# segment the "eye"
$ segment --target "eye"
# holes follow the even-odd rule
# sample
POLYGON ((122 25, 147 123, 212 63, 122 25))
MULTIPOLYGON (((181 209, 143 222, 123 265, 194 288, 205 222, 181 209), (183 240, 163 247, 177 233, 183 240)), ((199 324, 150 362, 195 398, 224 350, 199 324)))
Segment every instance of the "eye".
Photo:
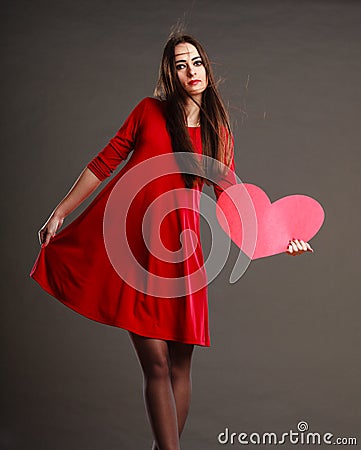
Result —
POLYGON ((181 69, 185 68, 185 64, 183 63, 179 63, 181 64, 177 64, 176 67, 177 70, 181 70, 181 69))
POLYGON ((203 63, 201 59, 197 60, 194 62, 195 67, 196 66, 201 66, 203 63))

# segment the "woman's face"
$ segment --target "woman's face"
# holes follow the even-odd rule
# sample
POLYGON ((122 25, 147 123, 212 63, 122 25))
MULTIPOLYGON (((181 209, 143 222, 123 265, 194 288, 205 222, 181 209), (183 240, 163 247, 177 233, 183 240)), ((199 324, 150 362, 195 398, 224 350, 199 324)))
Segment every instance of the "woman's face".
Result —
POLYGON ((208 81, 205 68, 201 57, 196 47, 189 43, 181 43, 175 46, 175 66, 179 81, 185 90, 192 96, 201 98, 203 91, 207 88, 208 81))

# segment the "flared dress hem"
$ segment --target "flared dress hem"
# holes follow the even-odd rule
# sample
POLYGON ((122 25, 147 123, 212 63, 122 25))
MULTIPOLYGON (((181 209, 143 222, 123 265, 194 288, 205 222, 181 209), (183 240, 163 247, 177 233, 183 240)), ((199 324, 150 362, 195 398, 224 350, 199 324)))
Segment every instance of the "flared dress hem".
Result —
POLYGON ((84 317, 99 323, 110 326, 123 329, 134 333, 144 337, 180 342, 181 343, 197 345, 201 347, 210 347, 211 345, 210 340, 209 342, 201 343, 197 341, 178 336, 165 336, 164 333, 160 334, 154 333, 145 334, 143 330, 139 330, 120 321, 112 322, 102 319, 87 311, 83 308, 79 308, 74 305, 70 302, 62 298, 46 284, 42 280, 42 284, 37 278, 35 274, 30 277, 33 279, 49 294, 54 297, 59 301, 65 306, 84 317))

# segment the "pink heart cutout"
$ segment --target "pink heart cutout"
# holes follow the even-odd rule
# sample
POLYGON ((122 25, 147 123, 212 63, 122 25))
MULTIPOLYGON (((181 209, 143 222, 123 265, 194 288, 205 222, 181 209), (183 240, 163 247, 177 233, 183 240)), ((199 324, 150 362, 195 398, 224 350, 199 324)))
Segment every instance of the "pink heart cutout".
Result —
POLYGON ((258 186, 246 183, 234 184, 219 195, 216 207, 217 218, 222 228, 239 248, 252 260, 285 252, 291 239, 301 239, 306 242, 316 235, 323 223, 325 214, 321 205, 314 199, 305 195, 292 195, 284 197, 272 203, 266 193, 258 186))

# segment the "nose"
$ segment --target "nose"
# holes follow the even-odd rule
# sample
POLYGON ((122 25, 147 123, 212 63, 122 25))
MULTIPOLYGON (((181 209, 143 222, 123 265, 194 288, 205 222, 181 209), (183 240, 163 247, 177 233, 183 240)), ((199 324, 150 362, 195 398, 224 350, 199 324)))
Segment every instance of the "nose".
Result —
POLYGON ((196 70, 195 67, 189 66, 188 71, 190 77, 196 74, 196 70))

